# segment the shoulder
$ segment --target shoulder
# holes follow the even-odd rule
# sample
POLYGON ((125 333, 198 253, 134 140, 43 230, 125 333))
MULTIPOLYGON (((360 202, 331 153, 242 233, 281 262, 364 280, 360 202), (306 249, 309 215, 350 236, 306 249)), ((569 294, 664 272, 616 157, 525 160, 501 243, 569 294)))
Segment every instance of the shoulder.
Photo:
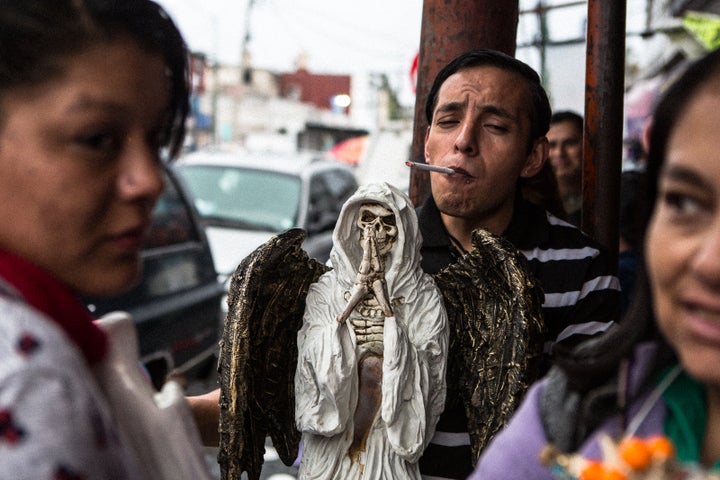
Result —
POLYGON ((435 238, 439 237, 444 241, 446 236, 445 229, 440 212, 431 195, 421 206, 416 209, 419 231, 423 237, 424 243, 433 243, 435 238))
POLYGON ((565 248, 575 248, 577 249, 584 248, 595 257, 608 255, 607 249, 576 226, 555 216, 549 212, 545 212, 546 221, 549 226, 549 235, 548 242, 549 246, 565 248))
POLYGON ((47 405, 53 405, 52 413, 62 419, 64 415, 57 415, 61 408, 84 404, 99 395, 98 387, 82 353, 57 325, 32 308, 19 301, 0 296, 0 316, 3 320, 0 324, 0 355, 4 359, 0 364, 0 398, 7 404, 18 403, 25 408, 32 404, 39 410, 48 410, 47 405))
POLYGON ((74 395, 85 389, 97 387, 82 354, 76 346, 57 325, 35 310, 22 302, 0 296, 0 316, 3 320, 0 324, 0 355, 4 359, 0 364, 0 396, 14 391, 20 398, 25 394, 39 393, 38 400, 46 404, 54 404, 50 397, 54 393, 61 397, 66 396, 69 391, 74 395))
POLYGON ((0 316, 3 320, 0 324, 0 350, 3 356, 3 361, 0 365, 0 373, 7 367, 13 364, 13 360, 17 360, 26 366, 37 366, 46 365, 52 367, 60 366, 64 369, 70 371, 78 364, 84 365, 84 358, 76 346, 71 342, 62 329, 42 314, 25 303, 17 299, 0 295, 0 316))
POLYGON ((614 290, 619 290, 619 285, 615 273, 615 267, 606 248, 573 225, 546 212, 547 234, 542 240, 532 244, 526 244, 520 249, 531 264, 531 268, 548 269, 555 276, 562 272, 569 274, 578 281, 584 278, 597 278, 604 275, 607 281, 605 287, 614 290))
MULTIPOLYGON (((4 359, 0 368, 0 414, 3 418, 3 433, 9 442, 1 455, 3 466, 28 478, 60 478, 63 474, 83 476, 83 478, 104 478, 111 471, 120 472, 120 454, 107 441, 115 438, 117 431, 105 399, 80 353, 71 342, 50 329, 34 328, 22 330, 22 336, 14 336, 13 345, 4 342, 1 353, 4 359), (98 458, 90 463, 87 458, 98 458)), ((126 478, 118 473, 118 478, 126 478)))
MULTIPOLYGON (((627 381, 623 390, 627 396, 623 402, 628 403, 632 412, 647 397, 660 366, 666 363, 659 358, 662 353, 660 344, 651 341, 637 343, 627 355, 620 357, 609 366, 593 371, 591 365, 603 363, 601 359, 612 345, 619 349, 621 341, 617 337, 623 333, 618 328, 604 335, 590 339, 576 347, 574 351, 576 362, 586 367, 571 375, 564 372, 559 367, 553 367, 544 379, 545 387, 541 393, 538 404, 543 425, 548 438, 563 451, 576 451, 581 445, 597 447, 596 436, 608 426, 607 420, 620 414, 621 409, 618 398, 620 392, 619 379, 624 377, 627 381)), ((657 431, 658 415, 662 413, 662 408, 654 409, 642 428, 657 431)))
POLYGON ((555 255, 562 254, 581 255, 585 257, 607 256, 607 250, 598 242, 587 235, 574 225, 556 216, 539 206, 520 198, 514 211, 511 222, 503 235, 520 250, 528 256, 528 252, 555 251, 555 255))
POLYGON ((543 480, 552 478, 549 470, 540 463, 540 454, 547 444, 547 440, 541 418, 540 403, 543 392, 546 387, 545 380, 541 380, 533 385, 528 391, 521 405, 512 418, 508 425, 497 434, 485 450, 478 461, 475 471, 470 478, 476 480, 492 478, 502 478, 506 480, 543 480))

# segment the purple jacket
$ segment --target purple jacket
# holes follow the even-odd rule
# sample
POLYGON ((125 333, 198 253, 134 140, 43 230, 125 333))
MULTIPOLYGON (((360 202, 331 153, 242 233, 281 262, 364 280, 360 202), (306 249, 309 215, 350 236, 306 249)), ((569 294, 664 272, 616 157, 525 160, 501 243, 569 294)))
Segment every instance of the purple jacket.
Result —
MULTIPOLYGON (((543 390, 547 385, 547 377, 533 385, 508 425, 498 433, 482 454, 472 475, 468 480, 549 480, 553 479, 550 469, 540 462, 539 455, 548 442, 543 426, 539 404, 543 390)), ((651 360, 656 346, 647 342, 636 347, 634 360, 630 370, 630 391, 634 392, 653 366, 651 360)), ((598 440, 600 432, 617 438, 622 434, 619 415, 607 420, 583 442, 579 450, 585 457, 597 459, 601 458, 598 440)), ((643 437, 663 433, 663 420, 667 411, 661 397, 652 407, 634 434, 643 437)), ((634 418, 638 410, 649 395, 645 393, 632 402, 629 413, 630 422, 634 418)))

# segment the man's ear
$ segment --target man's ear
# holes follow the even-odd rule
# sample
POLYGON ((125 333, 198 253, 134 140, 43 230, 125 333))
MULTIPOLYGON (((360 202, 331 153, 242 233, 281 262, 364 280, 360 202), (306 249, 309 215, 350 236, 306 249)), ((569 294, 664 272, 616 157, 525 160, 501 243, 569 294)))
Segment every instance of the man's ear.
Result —
POLYGON ((549 146, 547 138, 544 136, 537 139, 533 142, 533 146, 526 159, 525 165, 521 171, 521 177, 526 178, 532 177, 538 173, 542 168, 549 155, 549 146))
POLYGON ((428 139, 430 130, 430 129, 429 125, 426 129, 426 131, 424 141, 424 156, 425 162, 426 164, 430 164, 429 159, 429 154, 427 148, 428 139))

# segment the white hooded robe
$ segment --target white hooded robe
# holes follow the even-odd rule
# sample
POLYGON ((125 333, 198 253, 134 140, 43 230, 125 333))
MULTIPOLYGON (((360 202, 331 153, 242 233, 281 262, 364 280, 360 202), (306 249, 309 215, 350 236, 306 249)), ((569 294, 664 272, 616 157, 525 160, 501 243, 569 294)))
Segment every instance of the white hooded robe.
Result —
POLYGON ((298 334, 298 364, 295 378, 296 424, 302 435, 304 448, 299 473, 301 479, 420 479, 418 460, 432 436, 445 402, 445 377, 448 337, 447 318, 440 293, 431 277, 421 270, 419 250, 422 242, 414 209, 408 197, 394 187, 384 183, 362 186, 344 205, 333 235, 334 243, 331 258, 333 269, 311 286, 307 297, 303 325, 298 334), (356 222, 359 207, 366 203, 379 203, 395 213, 398 233, 395 246, 385 258, 385 277, 389 298, 393 306, 393 316, 384 319, 381 404, 359 460, 354 462, 347 453, 353 439, 353 418, 358 402, 358 355, 355 333, 349 320, 339 324, 335 319, 347 305, 345 294, 352 289, 363 254, 356 222))

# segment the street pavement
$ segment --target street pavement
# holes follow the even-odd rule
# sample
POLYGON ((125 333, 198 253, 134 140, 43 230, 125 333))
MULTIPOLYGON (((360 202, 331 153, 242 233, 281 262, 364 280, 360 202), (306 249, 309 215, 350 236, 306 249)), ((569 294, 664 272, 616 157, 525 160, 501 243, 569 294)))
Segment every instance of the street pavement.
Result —
MULTIPOLYGON (((280 459, 275 449, 272 445, 269 438, 266 444, 265 458, 260 477, 261 480, 297 480, 297 467, 286 467, 280 459)), ((217 460, 217 448, 205 447, 206 451, 206 460, 213 479, 220 480, 220 469, 217 460)), ((248 478, 245 473, 242 478, 248 478)))

